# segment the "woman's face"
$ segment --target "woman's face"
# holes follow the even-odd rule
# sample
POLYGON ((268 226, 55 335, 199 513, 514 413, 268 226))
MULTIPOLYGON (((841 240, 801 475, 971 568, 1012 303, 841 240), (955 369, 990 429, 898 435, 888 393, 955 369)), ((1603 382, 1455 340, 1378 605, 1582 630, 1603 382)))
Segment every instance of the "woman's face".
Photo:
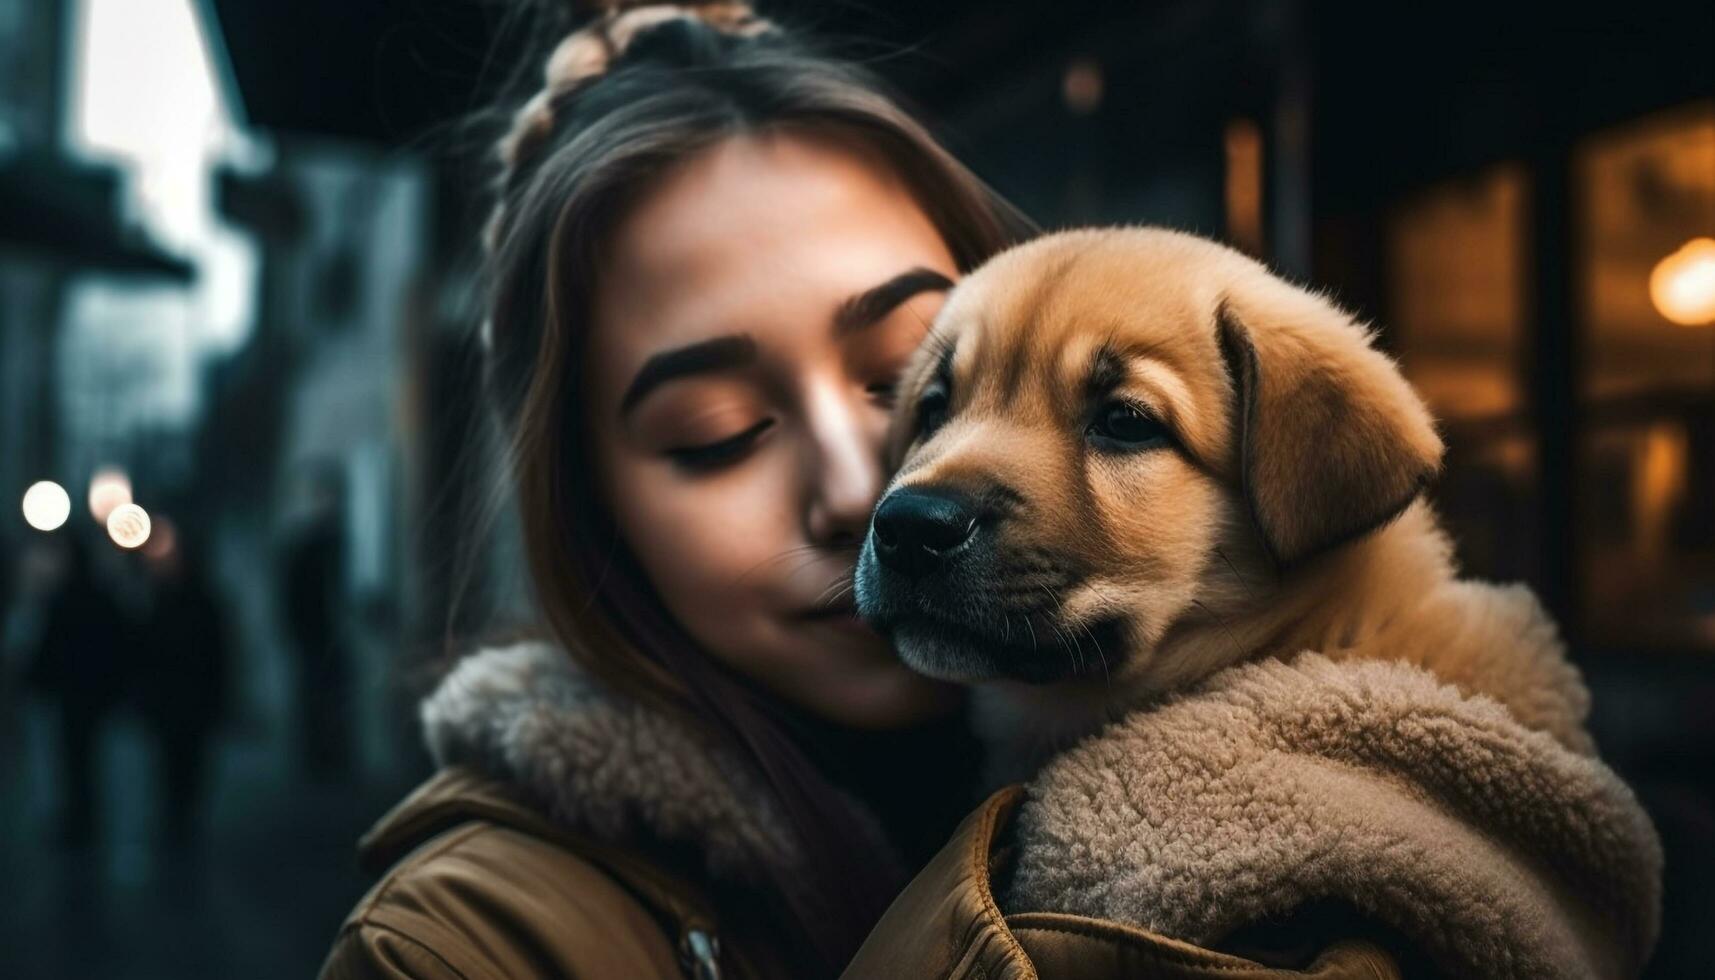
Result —
POLYGON ((885 166, 827 143, 796 135, 733 137, 677 167, 641 201, 617 230, 600 272, 585 376, 596 464, 620 532, 672 614, 709 653, 793 703, 841 724, 873 728, 900 727, 942 713, 957 703, 958 690, 910 672, 855 616, 846 582, 884 481, 883 440, 896 376, 921 340, 957 273, 954 257, 911 195, 885 166))

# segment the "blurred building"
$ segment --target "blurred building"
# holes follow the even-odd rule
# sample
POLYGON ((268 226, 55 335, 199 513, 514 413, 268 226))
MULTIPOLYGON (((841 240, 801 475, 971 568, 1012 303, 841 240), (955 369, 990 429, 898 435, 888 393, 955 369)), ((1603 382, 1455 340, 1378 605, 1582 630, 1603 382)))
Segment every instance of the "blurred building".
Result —
MULTIPOLYGON (((278 136, 271 140, 272 164, 259 174, 224 170, 216 176, 224 216, 253 235, 261 254, 254 331, 246 346, 211 372, 209 421, 200 435, 201 485, 219 491, 210 502, 227 520, 225 540, 277 572, 283 547, 308 514, 318 480, 331 486, 343 536, 345 592, 360 639, 350 714, 367 724, 368 741, 360 748, 369 767, 396 772, 402 747, 391 735, 390 658, 400 650, 399 621, 415 583, 405 549, 415 483, 407 479, 412 449, 410 319, 419 307, 427 232, 425 167, 418 161, 365 146, 278 136)), ((277 601, 270 636, 284 633, 277 601)), ((276 596, 281 583, 268 578, 276 596)))
POLYGON ((430 165, 379 142, 251 125, 212 6, 195 0, 0 0, 0 491, 7 501, 0 529, 0 866, 10 884, 0 891, 0 976, 305 975, 362 884, 351 859, 354 837, 424 766, 397 665, 439 632, 442 608, 419 601, 426 569, 446 562, 407 549, 434 493, 421 464, 419 322, 446 300, 425 283, 433 232, 430 165), (207 860, 160 850, 153 841, 161 762, 135 695, 97 733, 102 805, 93 852, 53 851, 59 798, 53 703, 25 697, 19 685, 39 632, 39 605, 72 539, 96 544, 101 587, 113 590, 134 624, 123 655, 135 658, 156 589, 147 566, 176 547, 205 547, 212 584, 237 632, 236 690, 215 744, 207 860), (349 722, 349 785, 303 786, 291 761, 294 733, 306 725, 282 619, 282 556, 321 487, 331 487, 341 541, 336 610, 348 682, 316 694, 349 722), (135 526, 110 538, 91 490, 95 478, 116 480, 154 523, 146 541, 135 526), (19 504, 38 480, 62 487, 70 510, 43 527, 19 504), (231 942, 182 941, 213 929, 231 942))
MULTIPOLYGON (((183 284, 192 274, 187 262, 156 244, 124 211, 124 174, 118 167, 77 156, 70 145, 69 55, 73 36, 67 8, 59 4, 6 0, 0 4, 0 241, 0 448, 0 485, 14 501, 33 480, 56 474, 64 461, 58 436, 64 405, 57 382, 65 350, 63 323, 75 291, 90 280, 183 284)), ((13 541, 18 531, 9 524, 0 540, 13 541)))

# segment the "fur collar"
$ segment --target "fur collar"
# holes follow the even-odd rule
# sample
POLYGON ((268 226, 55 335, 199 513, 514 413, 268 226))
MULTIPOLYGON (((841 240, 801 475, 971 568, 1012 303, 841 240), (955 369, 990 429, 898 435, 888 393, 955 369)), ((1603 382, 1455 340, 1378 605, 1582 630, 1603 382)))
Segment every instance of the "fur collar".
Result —
POLYGON ((1265 661, 1226 669, 1191 691, 1131 715, 1053 760, 1032 783, 1017 822, 1019 856, 1006 911, 1058 911, 1117 919, 1196 943, 1216 942, 1235 928, 1317 898, 1339 898, 1414 938, 1452 975, 1527 977, 1612 977, 1637 975, 1657 937, 1662 854, 1654 828, 1628 788, 1597 759, 1521 722, 1488 696, 1468 696, 1412 664, 1303 655, 1289 662, 1265 661))
MULTIPOLYGON (((677 722, 602 689, 554 645, 536 641, 482 650, 463 659, 419 708, 429 749, 439 766, 464 766, 522 789, 557 822, 610 842, 679 844, 700 852, 712 877, 756 884, 765 868, 789 872, 802 863, 795 837, 758 776, 738 759, 677 722)), ((788 872, 775 880, 793 880, 788 872)))

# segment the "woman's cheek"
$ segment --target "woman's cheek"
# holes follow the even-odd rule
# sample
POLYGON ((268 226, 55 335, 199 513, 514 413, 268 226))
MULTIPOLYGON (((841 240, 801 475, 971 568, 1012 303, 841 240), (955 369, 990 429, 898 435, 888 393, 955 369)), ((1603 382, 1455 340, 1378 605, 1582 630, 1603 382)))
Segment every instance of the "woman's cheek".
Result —
POLYGON ((770 564, 795 547, 791 532, 795 513, 787 498, 788 480, 762 460, 750 460, 751 464, 690 479, 671 471, 646 482, 649 489, 631 498, 626 538, 662 591, 670 604, 686 613, 710 600, 735 601, 772 579, 770 564))

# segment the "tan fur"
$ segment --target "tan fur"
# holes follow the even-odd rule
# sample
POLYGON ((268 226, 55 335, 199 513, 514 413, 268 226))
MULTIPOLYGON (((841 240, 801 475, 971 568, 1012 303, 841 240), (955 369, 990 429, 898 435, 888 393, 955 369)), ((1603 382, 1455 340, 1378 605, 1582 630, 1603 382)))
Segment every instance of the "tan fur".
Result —
POLYGON ((950 297, 923 352, 906 373, 893 449, 902 465, 892 487, 976 489, 1001 482, 1022 500, 995 529, 997 546, 1032 568, 1076 568, 1077 575, 1043 572, 1058 635, 1073 638, 1071 656, 1099 658, 1105 667, 1041 689, 1001 681, 991 686, 989 726, 997 740, 1024 731, 1005 752, 1016 762, 1035 760, 1140 700, 1186 686, 1234 662, 1315 651, 1334 659, 1389 659, 1422 667, 1467 693, 1491 695, 1524 723, 1585 754, 1587 696, 1549 621, 1528 591, 1457 580, 1449 545, 1419 491, 1439 467, 1442 447, 1426 407, 1364 329, 1326 299, 1284 282, 1236 251, 1184 234, 1144 227, 1054 234, 1004 253, 965 279, 950 297), (1130 455, 1095 454, 1084 441, 1087 375, 1096 350, 1116 351, 1125 368, 1118 393, 1146 405, 1172 432, 1177 446, 1130 455), (951 418, 928 438, 913 440, 911 409, 949 345, 954 349, 951 418), (1093 623, 1122 620, 1125 650, 1093 649, 1075 639, 1093 623))

